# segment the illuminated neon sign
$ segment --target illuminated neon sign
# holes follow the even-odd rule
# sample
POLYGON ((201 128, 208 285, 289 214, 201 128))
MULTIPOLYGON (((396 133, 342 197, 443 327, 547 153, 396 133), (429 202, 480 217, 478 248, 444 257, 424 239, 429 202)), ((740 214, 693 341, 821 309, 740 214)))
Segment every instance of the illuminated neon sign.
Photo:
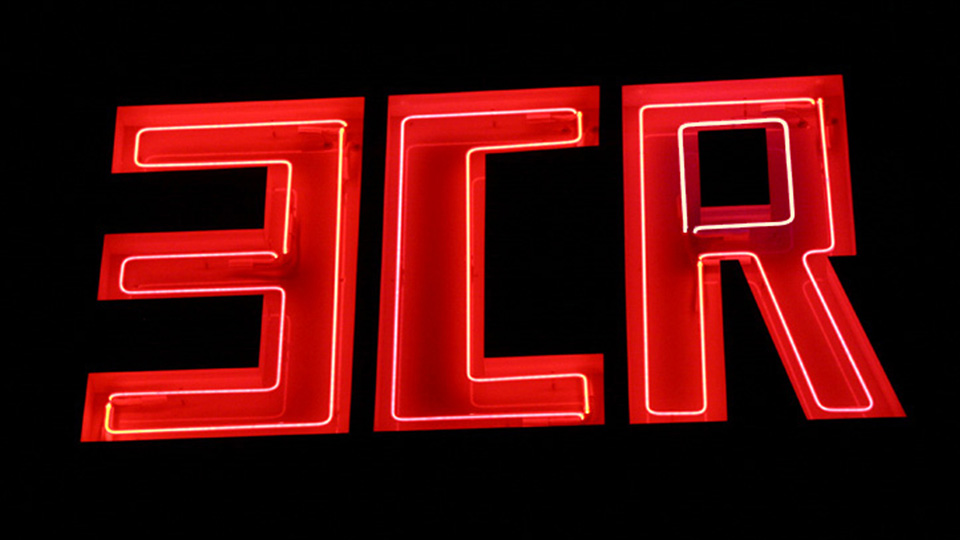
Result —
POLYGON ((263 166, 267 168, 267 195, 263 230, 246 230, 107 235, 104 242, 99 299, 122 299, 240 295, 263 295, 260 359, 257 368, 117 373, 96 373, 89 375, 82 440, 177 438, 263 434, 343 432, 347 430, 350 389, 363 99, 329 99, 307 101, 119 108, 117 117, 113 172, 143 172, 161 169, 200 169, 263 166))
POLYGON ((636 86, 624 88, 624 169, 630 410, 632 423, 720 420, 726 419, 719 264, 723 258, 740 261, 805 414, 809 419, 902 416, 903 412, 829 262, 828 256, 854 254, 853 222, 842 83, 840 77, 805 77, 786 79, 636 86), (768 161, 770 204, 709 207, 701 204, 697 146, 698 132, 748 127, 764 129, 768 161))
POLYGON ((391 98, 389 110, 380 347, 375 425, 377 430, 603 423, 602 354, 488 359, 484 354, 484 227, 485 155, 495 152, 511 152, 594 145, 599 117, 599 91, 596 87, 462 94, 455 96, 401 96, 391 98))
MULTIPOLYGON (((623 126, 630 408, 632 423, 725 420, 719 260, 740 261, 808 419, 903 416, 903 411, 828 261, 828 255, 854 254, 853 232, 842 86, 839 76, 786 79, 631 86, 623 89, 623 126), (701 199, 697 143, 700 132, 749 128, 764 131, 769 165, 769 205, 706 206, 701 199)), ((348 430, 363 112, 362 98, 202 105, 125 107, 118 110, 113 172, 133 172, 266 166, 267 195, 263 230, 107 235, 101 265, 100 300, 261 294, 264 303, 258 368, 89 374, 82 434, 84 441, 344 432, 348 430)), ((488 359, 483 350, 485 155, 598 145, 599 89, 585 87, 390 97, 389 109, 375 430, 603 424, 603 356, 597 353, 488 359)))

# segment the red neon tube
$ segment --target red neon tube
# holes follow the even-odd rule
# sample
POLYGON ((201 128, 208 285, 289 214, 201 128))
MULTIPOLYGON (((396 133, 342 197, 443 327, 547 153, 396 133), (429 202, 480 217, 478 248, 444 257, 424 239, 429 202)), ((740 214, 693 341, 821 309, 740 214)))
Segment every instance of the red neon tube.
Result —
POLYGON ((258 368, 102 373, 89 374, 82 433, 84 441, 344 432, 348 430, 363 107, 362 98, 163 106, 123 107, 118 110, 113 167, 114 173, 265 166, 268 174, 264 229, 111 235, 105 236, 99 294, 101 300, 242 295, 262 295, 263 307, 260 355, 258 368))
POLYGON ((380 341, 375 429, 380 431, 603 423, 602 355, 578 355, 490 358, 484 356, 484 229, 485 155, 495 153, 597 145, 599 92, 596 87, 390 97, 389 109, 380 341))
POLYGON ((855 254, 842 82, 837 76, 624 87, 623 98, 629 378, 632 423, 726 420, 726 406, 719 260, 739 260, 807 418, 811 419, 903 416, 903 411, 827 257, 855 254), (763 129, 766 135, 770 204, 707 207, 701 204, 697 134, 702 130, 763 129))

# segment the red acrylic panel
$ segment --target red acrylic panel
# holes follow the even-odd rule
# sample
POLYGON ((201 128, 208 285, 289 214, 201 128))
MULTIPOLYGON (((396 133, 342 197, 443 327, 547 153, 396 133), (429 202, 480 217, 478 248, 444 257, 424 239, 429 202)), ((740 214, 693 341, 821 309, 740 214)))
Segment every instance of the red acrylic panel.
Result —
MULTIPOLYGON (((854 234, 842 80, 837 76, 630 86, 623 89, 624 161, 628 351, 631 423, 718 421, 726 419, 726 404, 719 260, 739 260, 807 419, 904 416, 902 409, 828 259, 830 255, 854 255, 854 234), (700 198, 698 134, 704 130, 761 129, 765 132, 770 204, 704 206, 700 198)), ((726 177, 721 182, 737 183, 737 177, 726 177)))
POLYGON ((599 90, 594 87, 426 95, 391 96, 389 106, 381 298, 381 324, 375 421, 375 430, 414 430, 570 424, 595 424, 603 422, 602 354, 489 358, 484 356, 484 262, 485 156, 491 153, 543 150, 596 145, 599 116, 599 90))
POLYGON ((247 295, 263 296, 259 367, 89 374, 82 432, 83 441, 210 437, 341 432, 348 431, 363 114, 363 98, 129 107, 118 108, 113 165, 115 173, 258 167, 267 168, 264 229, 106 235, 104 242, 99 291, 100 300, 247 295))

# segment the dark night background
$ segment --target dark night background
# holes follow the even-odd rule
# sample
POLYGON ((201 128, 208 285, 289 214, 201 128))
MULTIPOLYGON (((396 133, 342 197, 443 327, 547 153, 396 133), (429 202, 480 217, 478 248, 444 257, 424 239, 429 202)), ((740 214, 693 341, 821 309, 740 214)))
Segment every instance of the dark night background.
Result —
POLYGON ((168 8, 37 10, 8 13, 7 27, 26 29, 21 38, 4 37, 7 104, 6 221, 14 249, 5 251, 8 307, 7 410, 5 491, 13 498, 14 515, 41 528, 53 525, 118 533, 201 522, 232 528, 297 528, 320 537, 328 523, 348 533, 387 528, 431 529, 457 535, 479 528, 535 533, 628 523, 636 536, 663 529, 680 536, 713 530, 779 536, 784 530, 861 537, 867 530, 924 529, 956 510, 957 453, 947 386, 957 380, 956 353, 950 340, 956 289, 944 232, 955 198, 946 80, 955 76, 956 49, 941 12, 904 3, 876 2, 863 12, 817 4, 752 3, 706 8, 702 5, 606 7, 593 3, 505 8, 479 3, 443 8, 273 7, 172 10, 168 8), (858 254, 832 261, 908 417, 904 419, 806 421, 738 267, 723 264, 729 422, 708 424, 630 425, 627 416, 620 89, 621 85, 830 74, 844 77, 858 254), (261 221, 263 171, 112 175, 110 169, 116 106, 365 96, 366 102, 351 430, 349 434, 80 444, 80 428, 87 372, 249 365, 256 362, 259 298, 106 302, 95 300, 104 233, 256 227, 261 221), (491 355, 604 353, 607 424, 589 427, 374 433, 372 428, 378 323, 386 108, 389 94, 597 85, 601 88, 601 139, 599 148, 496 156, 489 164, 488 238, 487 352, 491 355))

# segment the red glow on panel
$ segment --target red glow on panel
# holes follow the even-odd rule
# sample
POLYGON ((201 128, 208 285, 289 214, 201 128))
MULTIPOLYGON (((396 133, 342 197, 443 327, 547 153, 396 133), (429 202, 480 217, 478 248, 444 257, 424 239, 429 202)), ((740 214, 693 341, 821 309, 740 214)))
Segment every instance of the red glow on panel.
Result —
POLYGON ((113 173, 258 167, 268 170, 264 229, 106 235, 104 243, 99 292, 100 300, 245 295, 263 296, 262 328, 258 368, 96 373, 89 374, 81 439, 88 441, 344 432, 348 430, 363 112, 363 98, 131 107, 118 108, 113 173))
POLYGON ((739 260, 807 418, 812 419, 904 416, 899 403, 827 257, 854 254, 854 235, 842 81, 838 76, 631 86, 623 88, 624 162, 628 351, 631 422, 636 423, 726 420, 726 406, 719 260, 739 260), (762 128, 766 134, 770 204, 714 207, 701 205, 697 134, 702 130, 762 128))
POLYGON ((484 357, 484 258, 485 158, 486 154, 597 145, 599 90, 595 87, 431 95, 391 96, 389 106, 381 298, 381 316, 375 425, 377 431, 467 428, 568 424, 595 424, 603 422, 602 354, 492 358, 484 357))

